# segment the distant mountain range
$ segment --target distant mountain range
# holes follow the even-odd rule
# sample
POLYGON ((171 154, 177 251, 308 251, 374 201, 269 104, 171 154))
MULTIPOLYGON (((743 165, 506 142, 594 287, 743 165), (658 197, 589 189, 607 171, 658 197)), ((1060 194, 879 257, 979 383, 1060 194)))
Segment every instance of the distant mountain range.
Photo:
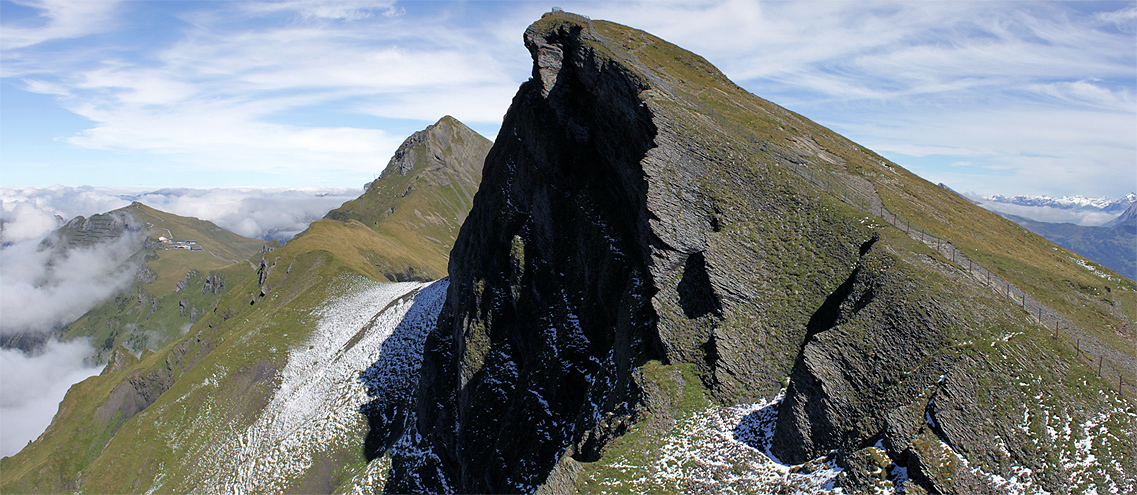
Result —
POLYGON ((1097 198, 1087 198, 1080 196, 1064 196, 1060 198, 1021 195, 1010 197, 999 195, 985 197, 978 204, 996 212, 1035 233, 1057 244, 1114 270, 1131 279, 1137 279, 1137 194, 1131 193, 1122 198, 1114 200, 1107 197, 1097 198), (1071 215, 1053 215, 1043 211, 1053 209, 1069 211, 1071 215), (1098 218, 1098 222, 1088 225, 1084 221, 1088 218, 1098 218), (1099 219, 1113 215, 1117 217, 1103 223, 1099 219), (1087 212, 1088 216, 1080 216, 1075 212, 1087 212))
POLYGON ((1090 198, 1077 195, 1072 196, 1052 197, 1045 195, 1017 195, 1013 196, 995 195, 983 197, 983 200, 998 203, 1032 207, 1048 207, 1062 209, 1091 209, 1109 213, 1120 213, 1137 200, 1137 193, 1130 193, 1119 199, 1112 199, 1108 197, 1090 198))

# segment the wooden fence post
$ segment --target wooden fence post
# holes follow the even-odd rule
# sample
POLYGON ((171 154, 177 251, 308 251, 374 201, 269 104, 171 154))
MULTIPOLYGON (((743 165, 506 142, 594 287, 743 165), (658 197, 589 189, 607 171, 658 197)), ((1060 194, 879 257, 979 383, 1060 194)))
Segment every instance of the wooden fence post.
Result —
POLYGON ((1104 358, 1102 357, 1104 356, 1099 356, 1099 364, 1097 374, 1096 376, 1100 378, 1101 376, 1102 363, 1104 358))
POLYGON ((1078 339, 1076 339, 1076 357, 1079 357, 1080 355, 1080 338, 1078 339))

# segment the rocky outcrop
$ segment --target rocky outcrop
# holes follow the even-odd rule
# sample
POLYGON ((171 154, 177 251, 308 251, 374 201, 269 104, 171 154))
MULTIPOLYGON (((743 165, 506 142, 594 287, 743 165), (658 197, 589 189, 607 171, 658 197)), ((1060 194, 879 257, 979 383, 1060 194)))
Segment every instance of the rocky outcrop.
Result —
POLYGON ((601 443, 587 439, 604 437, 606 415, 632 416, 640 395, 630 371, 647 359, 662 357, 662 347, 654 335, 648 265, 653 239, 646 202, 646 185, 639 163, 654 144, 655 126, 637 94, 644 88, 617 64, 602 74, 598 69, 607 62, 581 47, 579 26, 562 25, 547 31, 530 28, 525 43, 542 66, 520 90, 486 161, 483 184, 450 258, 451 286, 438 329, 427 340, 419 411, 420 432, 438 455, 437 464, 396 472, 388 486, 397 492, 447 486, 463 492, 530 492, 569 448, 578 456, 594 461, 601 443), (539 71, 563 72, 551 88, 539 71), (443 485, 415 486, 411 481, 435 479, 443 485), (549 65, 553 59, 565 61, 563 68, 549 65))
POLYGON ((42 241, 41 248, 54 248, 59 249, 79 247, 88 247, 127 235, 138 236, 140 245, 146 228, 145 223, 136 220, 130 212, 123 209, 102 214, 97 214, 90 217, 77 216, 42 241))
MULTIPOLYGON (((884 174, 895 185, 896 168, 830 131, 737 88, 706 61, 641 31, 556 12, 527 28, 524 41, 533 59, 533 74, 516 95, 484 165, 482 183, 449 258, 451 284, 437 326, 426 339, 414 422, 393 450, 389 492, 530 492, 568 486, 579 467, 603 458, 606 447, 650 413, 667 418, 677 405, 659 403, 646 368, 691 369, 707 398, 727 405, 773 397, 788 382, 775 424, 772 452, 785 461, 818 465, 828 458, 849 471, 842 478, 850 491, 891 484, 887 467, 908 469, 907 490, 937 493, 972 492, 999 476, 1010 479, 1013 465, 1039 472, 1042 461, 1019 430, 1025 413, 1005 401, 1029 401, 1028 391, 1009 385, 1017 370, 990 343, 993 333, 1028 324, 1017 308, 971 282, 921 243, 877 218, 885 205, 869 178, 884 174)), ((1041 343, 1023 341, 1016 352, 1037 352, 1041 343)), ((1051 473, 1044 486, 1064 487, 1051 473)))
MULTIPOLYGON (((738 152, 761 143, 736 141, 725 148, 717 136, 703 137, 694 127, 711 125, 676 107, 671 85, 610 48, 589 25, 550 15, 527 29, 524 40, 534 59, 533 77, 519 89, 486 162, 482 184, 450 258, 451 287, 438 325, 426 343, 418 413, 417 452, 430 451, 429 459, 395 457, 388 489, 396 492, 449 489, 465 492, 528 492, 539 486, 562 456, 585 462, 598 460, 608 442, 622 434, 642 413, 643 393, 635 371, 649 360, 695 363, 708 389, 724 396, 755 396, 777 390, 777 369, 787 365, 754 353, 751 341, 789 350, 794 325, 774 316, 766 324, 782 327, 772 332, 756 320, 763 306, 778 303, 760 296, 784 269, 763 262, 775 254, 753 248, 753 233, 728 226, 757 219, 779 223, 772 236, 811 236, 816 269, 824 273, 854 257, 857 242, 848 226, 802 221, 810 201, 792 189, 774 197, 778 182, 761 182, 753 167, 738 160, 738 152)), ((683 63, 696 65, 701 59, 682 52, 683 63)))

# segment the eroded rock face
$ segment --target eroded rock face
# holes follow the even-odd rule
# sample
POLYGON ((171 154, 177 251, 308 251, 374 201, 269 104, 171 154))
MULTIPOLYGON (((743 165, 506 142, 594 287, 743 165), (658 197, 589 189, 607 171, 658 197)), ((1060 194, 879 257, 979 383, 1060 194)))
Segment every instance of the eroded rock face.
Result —
MULTIPOLYGON (((811 220, 809 210, 820 208, 809 197, 758 177, 755 164, 740 161, 741 154, 760 152, 759 142, 723 141, 720 135, 689 127, 716 125, 674 105, 678 96, 661 80, 612 52, 586 25, 546 18, 527 29, 524 40, 534 59, 534 73, 515 98, 483 170, 483 182, 450 258, 451 287, 437 329, 426 340, 416 430, 410 432, 413 457, 394 452, 389 491, 529 492, 539 485, 563 455, 585 462, 598 460, 605 445, 634 423, 643 400, 635 369, 648 360, 694 363, 710 393, 743 398, 773 395, 790 362, 774 357, 795 351, 803 331, 788 314, 768 315, 764 311, 807 296, 779 285, 784 271, 800 269, 779 244, 809 239, 808 264, 820 280, 855 259, 859 233, 849 225, 811 220), (761 235, 777 236, 772 253, 755 233, 759 224, 773 229, 761 235)), ((681 62, 697 67, 700 58, 681 62)))
POLYGON ((895 258, 876 245, 875 237, 862 248, 862 255, 848 278, 811 317, 807 335, 792 371, 786 397, 780 408, 773 451, 783 461, 798 464, 834 451, 855 452, 883 439, 890 444, 906 444, 920 425, 923 408, 953 356, 939 351, 953 336, 950 329, 956 326, 949 315, 926 297, 926 291, 898 268, 895 258))
POLYGON ((442 479, 443 485, 461 492, 531 492, 568 448, 584 460, 595 460, 609 428, 621 428, 611 416, 630 417, 640 394, 630 372, 646 359, 659 357, 661 350, 654 334, 648 264, 652 236, 645 199, 645 183, 639 163, 652 146, 656 128, 637 95, 641 88, 635 81, 581 47, 577 33, 564 30, 541 32, 530 28, 525 41, 538 63, 533 79, 519 90, 486 163, 483 184, 450 258, 451 288, 436 331, 427 340, 418 414, 420 434, 437 455, 437 464, 402 477, 398 458, 388 489, 413 491, 435 487, 410 485, 411 479, 442 479), (548 53, 564 53, 563 65, 558 66, 548 53))

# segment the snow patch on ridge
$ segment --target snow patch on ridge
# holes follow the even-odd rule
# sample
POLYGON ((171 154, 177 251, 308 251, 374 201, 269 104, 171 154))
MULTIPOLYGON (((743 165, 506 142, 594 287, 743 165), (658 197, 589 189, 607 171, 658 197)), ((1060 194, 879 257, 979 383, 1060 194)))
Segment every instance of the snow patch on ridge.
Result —
POLYGON ((644 466, 631 457, 639 454, 631 451, 612 460, 605 471, 618 473, 603 480, 594 474, 591 481, 614 491, 649 493, 663 492, 720 493, 841 494, 843 489, 835 486, 840 469, 831 458, 820 458, 799 466, 787 465, 778 460, 770 451, 778 407, 784 395, 780 395, 769 401, 725 407, 713 406, 680 419, 663 440, 657 454, 644 466))
MULTIPOLYGON (((312 467, 319 452, 352 441, 360 441, 367 422, 357 409, 369 399, 366 385, 359 380, 360 373, 377 361, 384 343, 403 319, 416 297, 425 292, 435 298, 446 291, 423 291, 431 284, 411 283, 383 283, 355 280, 345 283, 334 293, 346 295, 331 300, 312 314, 317 321, 315 329, 306 341, 290 350, 287 364, 280 373, 280 386, 254 423, 243 430, 239 429, 224 442, 203 455, 204 467, 199 486, 226 493, 258 493, 283 492, 312 467)), ((378 487, 382 474, 380 463, 372 463, 351 482, 358 487, 378 487)))

